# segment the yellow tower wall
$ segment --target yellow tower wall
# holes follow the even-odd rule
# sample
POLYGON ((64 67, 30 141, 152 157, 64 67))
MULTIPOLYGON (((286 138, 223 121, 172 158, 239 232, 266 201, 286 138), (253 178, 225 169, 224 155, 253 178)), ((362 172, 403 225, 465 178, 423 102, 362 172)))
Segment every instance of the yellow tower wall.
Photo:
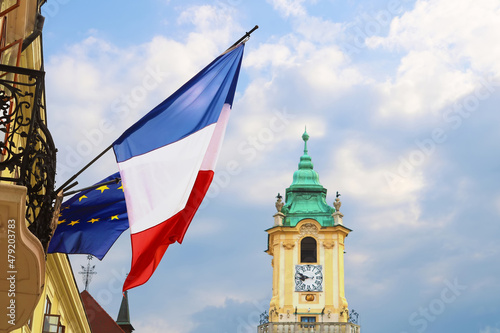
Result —
POLYGON ((344 241, 350 230, 340 225, 329 227, 323 227, 316 221, 312 219, 304 219, 294 227, 276 226, 267 230, 269 237, 268 253, 272 256, 273 276, 273 296, 271 300, 269 312, 271 322, 293 322, 300 321, 300 316, 307 316, 316 317, 316 322, 347 322, 347 304, 344 288, 344 241), (317 262, 311 265, 321 265, 323 269, 323 287, 322 291, 311 292, 295 291, 295 265, 304 264, 300 262, 300 245, 303 237, 313 237, 317 244, 317 262))

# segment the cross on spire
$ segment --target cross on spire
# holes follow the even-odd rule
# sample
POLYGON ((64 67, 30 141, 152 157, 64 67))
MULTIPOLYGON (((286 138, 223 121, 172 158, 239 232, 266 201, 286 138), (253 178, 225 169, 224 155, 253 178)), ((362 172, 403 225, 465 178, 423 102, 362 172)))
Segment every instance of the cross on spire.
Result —
POLYGON ((97 274, 98 273, 94 271, 95 269, 95 265, 93 265, 92 268, 90 263, 93 258, 92 254, 87 256, 88 262, 87 267, 82 266, 81 264, 82 271, 78 273, 83 275, 83 281, 85 286, 85 290, 87 291, 93 275, 97 274))

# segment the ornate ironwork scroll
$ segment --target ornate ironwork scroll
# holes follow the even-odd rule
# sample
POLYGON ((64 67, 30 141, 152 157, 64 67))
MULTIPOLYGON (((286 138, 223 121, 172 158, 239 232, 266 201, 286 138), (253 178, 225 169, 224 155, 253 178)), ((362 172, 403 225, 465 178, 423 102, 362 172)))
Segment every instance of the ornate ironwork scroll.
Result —
POLYGON ((353 324, 358 325, 358 320, 359 314, 353 309, 352 309, 349 314, 349 317, 348 322, 353 324))
POLYGON ((5 136, 0 138, 0 180, 13 182, 27 187, 27 203, 26 218, 30 230, 41 242, 46 250, 52 232, 51 223, 53 209, 56 162, 56 151, 54 143, 45 123, 44 90, 44 72, 11 66, 0 65, 0 135, 5 136))
POLYGON ((269 323, 269 316, 267 311, 264 311, 264 312, 260 314, 260 319, 259 321, 260 325, 266 324, 269 323))

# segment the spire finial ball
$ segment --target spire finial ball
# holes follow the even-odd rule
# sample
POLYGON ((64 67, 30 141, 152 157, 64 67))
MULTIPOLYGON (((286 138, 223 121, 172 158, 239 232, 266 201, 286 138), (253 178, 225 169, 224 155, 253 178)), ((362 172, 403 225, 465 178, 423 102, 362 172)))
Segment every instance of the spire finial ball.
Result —
POLYGON ((308 132, 307 134, 306 128, 303 135, 302 134, 302 139, 306 142, 308 141, 309 137, 308 132))

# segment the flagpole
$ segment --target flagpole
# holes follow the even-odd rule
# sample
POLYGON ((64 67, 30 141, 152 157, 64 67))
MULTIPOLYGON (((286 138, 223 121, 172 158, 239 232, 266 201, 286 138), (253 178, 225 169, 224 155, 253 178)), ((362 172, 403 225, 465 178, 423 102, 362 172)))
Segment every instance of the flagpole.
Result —
POLYGON ((242 42, 244 39, 249 38, 252 33, 259 28, 258 25, 255 25, 248 33, 247 31, 243 37, 242 37, 227 49, 224 53, 228 52, 231 49, 242 42))
POLYGON ((54 192, 57 193, 62 190, 64 191, 65 187, 69 184, 84 171, 113 147, 113 145, 110 145, 103 151, 86 165, 79 171, 68 180, 54 192))
POLYGON ((121 179, 122 178, 118 177, 112 180, 90 186, 76 190, 70 191, 63 194, 65 196, 71 195, 85 190, 96 188, 101 186, 110 184, 114 183, 117 184, 121 179))

